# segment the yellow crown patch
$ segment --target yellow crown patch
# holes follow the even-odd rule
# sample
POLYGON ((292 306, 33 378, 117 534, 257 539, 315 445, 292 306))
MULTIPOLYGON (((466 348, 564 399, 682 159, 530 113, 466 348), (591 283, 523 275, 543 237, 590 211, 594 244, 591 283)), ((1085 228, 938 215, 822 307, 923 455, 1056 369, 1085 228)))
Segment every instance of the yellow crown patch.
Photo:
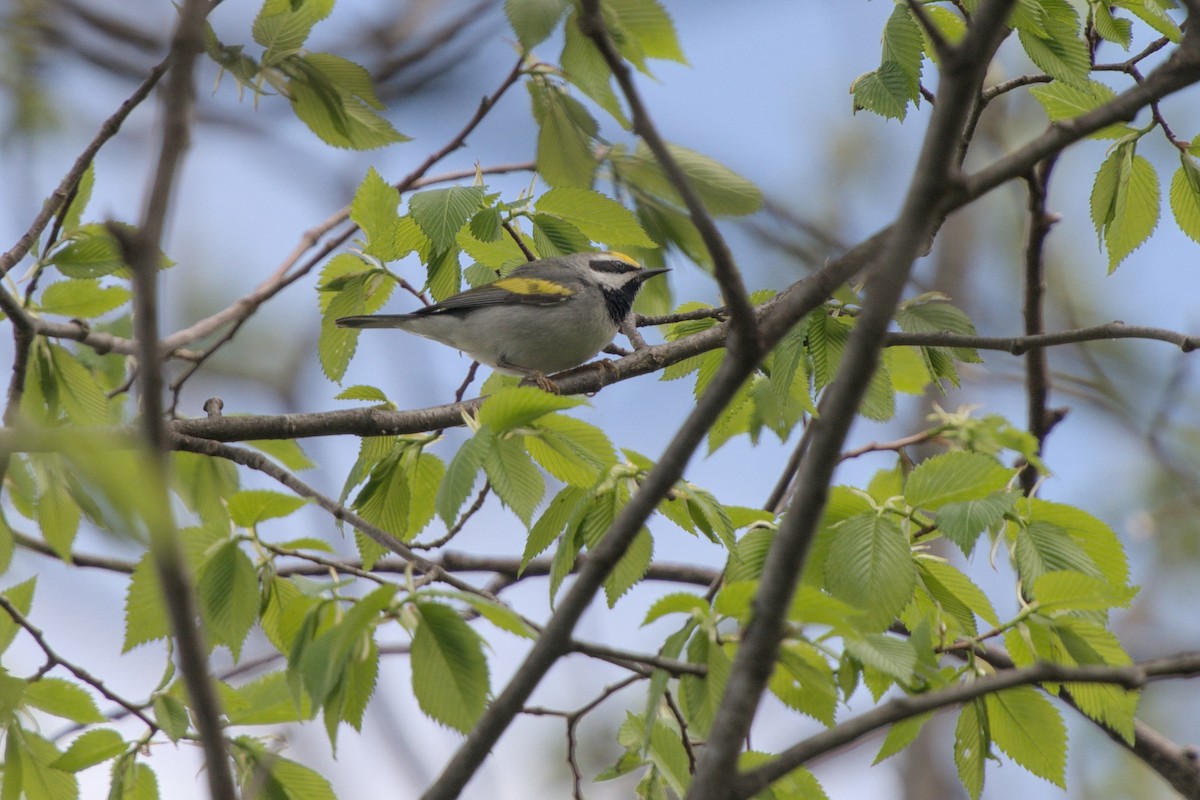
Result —
POLYGON ((614 251, 610 251, 605 254, 612 257, 617 260, 621 261, 637 268, 641 268, 641 264, 635 259, 623 253, 614 251))
POLYGON ((549 280, 535 278, 510 276, 496 281, 491 285, 517 295, 549 295, 570 296, 574 293, 567 287, 549 280))

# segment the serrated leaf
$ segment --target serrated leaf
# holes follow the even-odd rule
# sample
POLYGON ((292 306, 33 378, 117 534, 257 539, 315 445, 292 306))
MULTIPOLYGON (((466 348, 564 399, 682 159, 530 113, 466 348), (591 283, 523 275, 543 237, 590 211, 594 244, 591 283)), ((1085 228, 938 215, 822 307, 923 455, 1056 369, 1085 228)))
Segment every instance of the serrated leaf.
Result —
POLYGON ((1035 521, 1019 530, 1016 537, 1015 562, 1022 581, 1027 585, 1032 585, 1043 573, 1061 570, 1075 571, 1088 575, 1099 575, 1099 571, 1082 547, 1060 526, 1045 521, 1035 521))
POLYGON ((527 527, 531 524, 533 512, 542 499, 545 491, 544 479, 527 452, 515 438, 497 437, 482 459, 482 465, 490 483, 500 500, 517 514, 527 527))
POLYGON ((286 672, 275 670, 234 689, 229 689, 222 694, 224 709, 231 725, 259 725, 282 724, 310 719, 315 711, 308 694, 295 695, 289 686, 286 672))
POLYGON ((876 765, 906 748, 916 739, 925 723, 933 717, 932 711, 901 720, 892 724, 889 728, 882 745, 871 766, 876 765))
POLYGON ((213 643, 227 645, 236 663, 239 658, 242 646, 249 631, 258 617, 259 597, 257 574, 253 565, 236 541, 230 540, 213 552, 200 569, 197 584, 197 595, 213 643))
POLYGON ((835 723, 839 696, 832 669, 823 655, 807 642, 798 641, 787 643, 781 647, 774 672, 769 683, 770 691, 787 706, 807 715, 831 728, 835 723))
MULTIPOLYGON (((1125 550, 1115 531, 1102 521, 1090 514, 1072 506, 1036 499, 1031 503, 1032 521, 1049 523, 1066 530, 1074 543, 1080 547, 1094 566, 1112 585, 1120 587, 1126 586, 1129 580, 1129 567, 1125 550)), ((1085 574, 1092 574, 1085 569, 1085 574)))
POLYGON ((658 0, 608 0, 604 7, 606 12, 610 13, 620 34, 617 38, 617 44, 623 55, 648 75, 643 58, 655 58, 687 63, 679 45, 674 25, 669 15, 658 0))
POLYGON ((430 240, 432 250, 436 252, 446 251, 454 246, 459 231, 478 210, 483 202, 485 189, 481 186, 454 186, 446 188, 421 191, 409 196, 409 210, 413 219, 430 240))
POLYGON ((688 663, 704 665, 707 670, 703 677, 689 673, 680 677, 679 684, 689 725, 702 736, 707 735, 716 716, 716 712, 728 680, 731 663, 721 644, 702 634, 698 634, 691 639, 688 648, 688 663))
POLYGON ((266 520, 288 516, 309 502, 304 498, 267 490, 242 490, 229 498, 228 502, 231 518, 236 525, 247 528, 251 528, 266 520))
POLYGON ((965 555, 969 558, 980 535, 1003 518, 1015 506, 1016 496, 1010 493, 996 493, 978 499, 946 503, 939 508, 936 516, 939 532, 958 545, 965 555))
POLYGON ((68 719, 81 724, 103 722, 107 719, 99 710, 92 696, 80 686, 64 679, 44 677, 28 684, 25 689, 25 699, 28 704, 47 713, 68 719))
MULTIPOLYGON (((755 184, 717 161, 692 150, 673 144, 668 144, 669 153, 685 174, 708 210, 717 216, 739 216, 753 213, 762 207, 762 193, 755 184)), ((616 166, 622 179, 650 194, 670 201, 679 206, 684 205, 674 186, 646 145, 640 141, 632 153, 620 147, 615 147, 608 157, 616 166)))
POLYGON ((374 93, 369 73, 361 66, 343 58, 327 53, 302 53, 288 58, 289 72, 288 93, 294 113, 322 140, 336 147, 364 150, 408 140, 376 111, 382 107, 374 93))
POLYGON ((612 87, 612 72, 606 60, 591 38, 584 33, 578 23, 578 10, 572 9, 565 26, 564 46, 559 61, 564 74, 568 80, 607 112, 623 127, 628 129, 630 124, 612 87))
POLYGON ((624 245, 636 247, 655 247, 654 241, 647 236, 633 212, 614 200, 598 192, 587 189, 568 186, 549 190, 536 201, 536 208, 541 213, 551 215, 572 224, 592 240, 612 245, 624 245))
POLYGON ((979 453, 961 451, 942 454, 928 459, 914 469, 905 485, 905 499, 911 506, 931 510, 936 510, 947 504, 982 499, 1003 488, 1012 477, 1012 470, 1005 468, 992 457, 979 453))
POLYGON ((612 571, 605 580, 604 587, 607 601, 610 608, 614 607, 618 599, 641 580, 646 574, 653 556, 653 539, 647 529, 642 528, 629 545, 612 571))
POLYGON ((909 100, 909 80, 903 68, 895 62, 883 62, 878 69, 864 74, 855 79, 850 88, 853 96, 853 111, 866 110, 887 118, 903 121, 906 117, 909 100))
POLYGON ((263 791, 265 797, 278 797, 290 800, 336 800, 336 796, 330 782, 316 770, 286 758, 275 756, 269 761, 269 775, 264 782, 263 791))
POLYGON ((645 626, 669 614, 680 613, 688 615, 695 615, 706 616, 709 611, 709 602, 704 598, 695 594, 680 592, 666 595, 661 597, 652 604, 641 624, 645 626))
POLYGON ((566 486, 557 493, 543 513, 531 528, 522 558, 521 568, 522 572, 532 559, 547 549, 575 517, 583 505, 590 497, 590 493, 580 487, 566 486))
POLYGON ((75 739, 64 754, 50 764, 50 768, 71 772, 77 772, 105 761, 121 753, 126 749, 126 744, 120 734, 109 728, 88 730, 75 739))
POLYGON ((39 302, 39 308, 42 313, 54 314, 76 318, 89 319, 101 316, 125 304, 131 297, 129 290, 122 286, 101 286, 97 279, 82 279, 80 280, 59 281, 46 287, 39 302))
POLYGON ((984 785, 984 765, 990 749, 990 743, 984 721, 980 716, 980 708, 982 704, 977 701, 969 703, 962 708, 956 724, 954 744, 954 760, 958 775, 972 800, 979 800, 984 785))
MULTIPOLYGON (((1051 123, 1073 118, 1106 104, 1116 97, 1116 92, 1108 86, 1097 81, 1089 79, 1084 85, 1080 86, 1062 82, 1056 82, 1030 87, 1030 94, 1044 107, 1051 123)), ((1131 133, 1132 129, 1127 124, 1113 124, 1091 134, 1091 138, 1104 139, 1118 139, 1131 133)))
POLYGON ((994 743, 1022 767, 1060 787, 1065 789, 1065 773, 1067 733, 1060 715, 1050 702, 1034 688, 1026 686, 1009 689, 986 695, 984 699, 987 710, 989 730, 994 743))
POLYGON ((528 85, 533 98, 535 118, 539 125, 536 162, 539 174, 551 186, 591 187, 597 163, 592 144, 598 126, 583 106, 554 86, 531 81, 528 85))
MULTIPOLYGON (((15 609, 27 617, 29 615, 36 587, 37 580, 36 576, 5 589, 2 593, 15 609)), ((14 620, 5 613, 0 618, 0 653, 6 651, 14 639, 20 628, 14 620)))
POLYGON ((172 742, 177 742, 187 733, 189 726, 189 719, 186 707, 178 698, 166 693, 160 692, 155 694, 152 700, 155 721, 172 742))
POLYGON ((1039 0, 1043 30, 1039 31, 1023 26, 1018 28, 1018 38, 1027 55, 1040 68, 1055 78, 1079 87, 1086 87, 1091 66, 1091 60, 1087 45, 1081 37, 1079 14, 1067 0, 1039 0))
POLYGON ((903 639, 893 636, 878 634, 867 635, 846 640, 846 650, 864 665, 902 684, 910 683, 918 663, 918 657, 911 639, 903 639))
POLYGON ((30 730, 20 728, 14 723, 5 731, 9 749, 5 752, 3 794, 5 800, 14 799, 19 795, 27 800, 75 800, 78 796, 79 786, 74 774, 50 767, 62 754, 53 743, 30 730), (10 788, 9 776, 14 774, 20 783, 13 792, 10 788))
POLYGON ((585 403, 585 399, 574 397, 566 397, 545 392, 533 387, 515 386, 499 390, 488 396, 480 407, 477 418, 481 426, 485 426, 498 433, 503 433, 529 425, 546 414, 579 406, 585 403))
POLYGON ((871 511, 848 519, 836 528, 824 565, 826 587, 831 595, 865 611, 868 629, 881 630, 891 624, 912 596, 916 578, 907 537, 895 522, 871 511))
POLYGON ((1114 607, 1126 607, 1133 598, 1134 590, 1114 587, 1102 578, 1077 572, 1060 570, 1043 573, 1033 583, 1030 596, 1038 602, 1039 610, 1044 613, 1063 610, 1075 611, 1104 610, 1114 607))
POLYGON ((413 691, 423 712, 437 722, 464 733, 468 732, 484 709, 489 691, 489 671, 478 634, 452 609, 445 605, 433 603, 415 603, 415 607, 420 614, 420 622, 413 637, 411 653, 413 691))
POLYGON ((1135 154, 1135 145, 1131 143, 1118 146, 1101 166, 1094 183, 1091 198, 1092 219, 1109 253, 1109 273, 1146 240, 1156 227, 1159 214, 1159 192, 1156 172, 1147 160, 1135 154))
POLYGON ((398 209, 400 198, 398 190, 386 182, 372 166, 358 188, 350 206, 349 215, 367 237, 367 244, 363 252, 386 262, 399 258, 404 254, 397 245, 396 236, 399 223, 398 209))
POLYGON ((524 50, 529 50, 547 39, 557 26, 568 4, 568 0, 505 0, 504 8, 506 16, 524 50))
POLYGON ((167 638, 171 630, 165 609, 165 603, 157 573, 150 553, 146 553, 139 561, 132 574, 126 591, 125 606, 125 631, 122 652, 127 652, 140 644, 167 638))
POLYGON ((1192 240, 1200 242, 1200 167, 1192 156, 1181 152, 1181 167, 1174 172, 1169 191, 1170 206, 1176 221, 1182 231, 1192 240))
POLYGON ((490 429, 481 429, 471 438, 463 442, 447 467, 444 478, 437 491, 435 502, 438 515, 447 526, 453 526, 460 509, 476 483, 478 473, 488 452, 493 448, 496 438, 490 429))
POLYGON ((602 472, 615 463, 615 455, 611 444, 602 430, 583 421, 558 414, 548 414, 538 419, 535 424, 538 435, 525 437, 525 444, 531 457, 552 475, 565 483, 582 487, 588 487, 594 484, 602 472))
POLYGON ((1159 0, 1115 0, 1113 6, 1127 9, 1174 44, 1178 44, 1182 38, 1182 31, 1180 27, 1166 12, 1166 8, 1174 7, 1174 3, 1164 3, 1159 0))
POLYGON ((287 468, 294 471, 302 471, 310 469, 316 465, 306 454, 297 440, 289 439, 279 439, 275 440, 250 440, 243 443, 267 455, 287 468))
MULTIPOLYGON (((975 614, 993 626, 1000 626, 999 618, 986 594, 960 570, 946 563, 931 559, 923 559, 918 564, 918 571, 934 598, 945 605, 952 600, 960 604, 971 613, 975 614)), ((968 630, 974 631, 973 620, 968 620, 968 630)))

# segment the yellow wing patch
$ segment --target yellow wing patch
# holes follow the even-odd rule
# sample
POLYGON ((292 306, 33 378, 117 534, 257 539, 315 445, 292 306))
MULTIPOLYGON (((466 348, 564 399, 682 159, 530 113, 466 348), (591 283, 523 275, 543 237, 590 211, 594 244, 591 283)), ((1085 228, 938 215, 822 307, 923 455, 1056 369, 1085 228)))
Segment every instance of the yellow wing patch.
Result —
POLYGON ((568 297, 573 294, 572 290, 565 286, 545 279, 509 276, 495 281, 492 285, 516 295, 555 295, 568 297))

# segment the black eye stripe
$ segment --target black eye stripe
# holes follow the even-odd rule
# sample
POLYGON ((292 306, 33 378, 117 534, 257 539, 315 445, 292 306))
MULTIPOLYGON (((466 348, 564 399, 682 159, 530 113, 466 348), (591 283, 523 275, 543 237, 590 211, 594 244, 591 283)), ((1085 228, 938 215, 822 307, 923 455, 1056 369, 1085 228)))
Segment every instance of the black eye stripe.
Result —
POLYGON ((617 274, 626 274, 640 271, 639 268, 622 261, 613 259, 614 260, 594 260, 588 263, 592 269, 599 272, 605 272, 617 274))

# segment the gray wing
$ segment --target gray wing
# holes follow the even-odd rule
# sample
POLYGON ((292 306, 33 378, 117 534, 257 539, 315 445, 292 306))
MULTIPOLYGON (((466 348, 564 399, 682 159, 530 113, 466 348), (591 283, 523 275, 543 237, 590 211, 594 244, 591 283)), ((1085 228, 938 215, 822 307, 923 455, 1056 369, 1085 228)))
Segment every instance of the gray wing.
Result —
POLYGON ((426 316, 491 306, 519 304, 534 305, 553 305, 567 300, 575 292, 550 281, 546 274, 554 270, 545 266, 540 260, 520 267, 508 275, 492 283, 470 289, 452 296, 441 302, 416 311, 412 316, 426 316))

